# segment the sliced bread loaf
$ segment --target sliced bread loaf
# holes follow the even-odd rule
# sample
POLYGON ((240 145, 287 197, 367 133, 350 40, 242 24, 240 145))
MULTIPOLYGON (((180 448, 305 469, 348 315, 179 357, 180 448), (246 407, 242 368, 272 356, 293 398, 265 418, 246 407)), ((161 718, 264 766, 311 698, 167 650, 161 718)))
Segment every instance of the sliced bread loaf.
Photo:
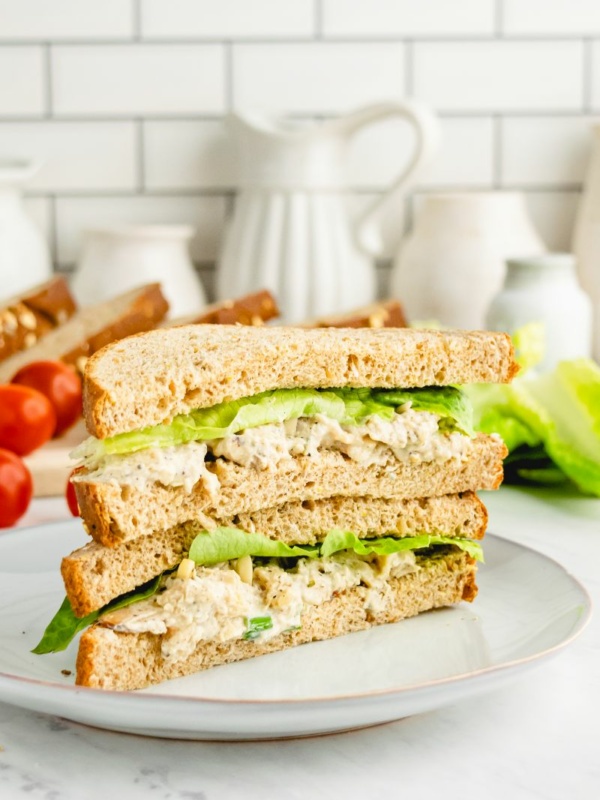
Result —
POLYGON ((233 325, 237 324, 259 326, 279 315, 279 310, 275 299, 269 291, 264 290, 235 299, 226 300, 207 306, 198 313, 187 317, 168 320, 162 323, 161 327, 174 327, 192 324, 222 324, 233 325))
POLYGON ((63 324, 48 333, 28 350, 16 353, 0 363, 0 382, 8 382, 22 366, 33 361, 50 359, 72 364, 82 371, 88 357, 109 343, 127 336, 154 328, 166 314, 168 305, 158 284, 149 284, 97 305, 87 307, 79 311, 63 324))
POLYGON ((66 279, 62 276, 56 276, 46 282, 38 285, 17 296, 0 301, 0 363, 19 352, 28 350, 55 328, 65 323, 76 311, 76 304, 70 292, 66 279))
POLYGON ((407 322, 401 304, 396 300, 387 300, 374 303, 339 314, 326 316, 305 321, 298 326, 305 328, 324 328, 328 327, 349 328, 364 328, 401 327, 407 327, 407 322))

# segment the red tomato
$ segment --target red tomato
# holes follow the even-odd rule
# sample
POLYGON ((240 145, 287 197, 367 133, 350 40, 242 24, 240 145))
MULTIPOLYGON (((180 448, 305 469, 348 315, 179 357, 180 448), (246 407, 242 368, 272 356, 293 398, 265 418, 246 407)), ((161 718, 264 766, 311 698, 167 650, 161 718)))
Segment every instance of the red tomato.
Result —
POLYGON ((82 416, 82 392, 81 381, 75 370, 62 362, 54 361, 37 361, 29 364, 20 369, 12 379, 11 383, 27 386, 37 390, 46 396, 54 408, 56 415, 56 428, 53 435, 57 437, 74 424, 82 416))
POLYGON ((80 513, 77 501, 75 492, 74 487, 71 481, 71 478, 76 470, 73 470, 71 473, 67 482, 65 495, 67 504, 72 515, 75 516, 80 516, 80 513))
POLYGON ((19 455, 26 455, 42 445, 50 439, 56 426, 56 415, 50 401, 41 393, 29 387, 6 384, 0 386, 0 448, 5 448, 19 455))
POLYGON ((24 514, 28 507, 31 499, 33 488, 31 474, 21 459, 13 453, 4 449, 0 449, 0 528, 10 527, 24 514))

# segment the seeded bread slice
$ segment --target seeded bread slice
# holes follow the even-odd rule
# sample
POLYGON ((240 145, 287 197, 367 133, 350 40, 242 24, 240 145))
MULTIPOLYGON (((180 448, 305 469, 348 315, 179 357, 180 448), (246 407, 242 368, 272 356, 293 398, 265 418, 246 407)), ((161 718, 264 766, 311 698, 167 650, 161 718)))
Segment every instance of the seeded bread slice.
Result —
POLYGON ((119 595, 124 594, 147 582, 162 572, 173 568, 186 556, 196 535, 217 525, 236 527, 248 532, 257 532, 290 544, 312 544, 323 539, 331 529, 351 530, 363 539, 381 536, 410 536, 424 533, 480 539, 484 534, 487 523, 487 513, 483 504, 473 492, 438 497, 402 499, 355 497, 336 497, 310 502, 291 502, 278 507, 217 519, 191 522, 129 541, 113 549, 93 542, 63 558, 61 569, 67 595, 77 616, 82 617, 102 607, 119 595))
MULTIPOLYGON (((75 312, 76 304, 69 290, 66 278, 57 276, 46 282, 38 285, 17 296, 0 301, 0 362, 23 350, 28 350, 53 329, 67 321, 75 312)), ((9 375, 5 380, 9 380, 13 375, 9 375)))
POLYGON ((482 382, 508 382, 517 371, 512 343, 507 334, 475 331, 438 331, 388 328, 380 329, 307 329, 286 327, 258 328, 247 326, 199 325, 153 331, 109 346, 91 358, 86 366, 84 388, 84 414, 89 432, 102 438, 171 420, 175 415, 277 388, 378 387, 414 387, 482 382))
POLYGON ((472 441, 471 455, 465 462, 451 461, 442 463, 428 462, 413 464, 397 462, 392 466, 362 465, 335 451, 325 451, 316 458, 301 456, 282 461, 273 471, 263 471, 241 466, 220 458, 208 466, 219 478, 220 490, 212 497, 201 480, 189 493, 182 487, 167 487, 157 483, 149 483, 142 488, 118 485, 114 482, 87 481, 83 470, 73 480, 81 515, 87 529, 94 540, 109 547, 203 517, 222 518, 282 505, 287 502, 308 502, 335 496, 358 497, 418 498, 497 488, 502 480, 502 460, 508 452, 499 437, 478 434, 472 441))
POLYGON ((173 327, 194 324, 222 324, 233 325, 237 324, 259 326, 279 315, 279 310, 274 296, 267 289, 230 300, 225 300, 205 307, 197 314, 165 321, 160 327, 173 327))
POLYGON ((139 332, 151 329, 164 317, 169 307, 158 284, 149 284, 97 305, 82 309, 63 324, 48 333, 36 344, 27 350, 17 353, 0 363, 0 382, 7 381, 24 365, 33 361, 49 359, 60 360, 73 365, 81 370, 90 355, 111 342, 139 332))
POLYGON ((407 321, 402 307, 399 301, 393 299, 373 303, 347 312, 313 319, 303 322, 297 327, 308 328, 324 328, 328 327, 361 328, 406 327, 407 321))
POLYGON ((167 661, 161 655, 161 635, 120 633, 96 624, 82 634, 77 658, 76 681, 78 685, 111 690, 134 690, 226 663, 275 652, 305 643, 328 639, 410 617, 431 609, 473 600, 477 594, 475 562, 464 553, 452 550, 439 557, 418 557, 419 572, 389 580, 390 592, 386 594, 382 609, 376 613, 365 610, 366 587, 360 586, 345 591, 319 606, 311 606, 303 616, 301 629, 283 633, 265 642, 236 640, 223 642, 200 642, 190 657, 183 661, 167 661))

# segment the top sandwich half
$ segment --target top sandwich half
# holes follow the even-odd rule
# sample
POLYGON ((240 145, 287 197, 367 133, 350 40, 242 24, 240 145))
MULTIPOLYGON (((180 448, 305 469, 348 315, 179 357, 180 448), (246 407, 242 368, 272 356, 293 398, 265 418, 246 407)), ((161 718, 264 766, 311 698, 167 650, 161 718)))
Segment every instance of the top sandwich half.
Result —
POLYGON ((92 436, 75 451, 84 464, 73 480, 82 517, 92 538, 107 546, 170 529, 192 520, 212 521, 293 502, 311 502, 336 496, 394 498, 426 497, 495 488, 501 480, 504 445, 499 439, 474 432, 471 405, 459 386, 470 382, 508 382, 516 371, 512 343, 506 334, 475 332, 443 332, 396 329, 262 329, 216 326, 191 326, 139 335, 106 348, 88 361, 84 384, 85 415, 92 436))
POLYGON ((203 325, 153 331, 135 336, 106 347, 91 358, 86 365, 84 388, 84 414, 89 434, 101 439, 171 422, 175 417, 277 389, 378 388, 387 389, 450 386, 472 383, 508 383, 517 372, 512 342, 506 334, 477 331, 439 331, 404 329, 336 329, 258 328, 203 325))

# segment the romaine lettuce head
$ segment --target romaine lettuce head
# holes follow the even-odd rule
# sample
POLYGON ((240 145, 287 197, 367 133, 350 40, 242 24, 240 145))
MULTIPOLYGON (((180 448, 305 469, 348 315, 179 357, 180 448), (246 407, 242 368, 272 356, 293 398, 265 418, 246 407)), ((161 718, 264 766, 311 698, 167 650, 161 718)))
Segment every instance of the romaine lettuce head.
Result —
POLYGON ((469 435, 473 434, 470 402, 460 390, 454 387, 428 387, 430 388, 387 391, 372 389, 279 389, 197 410, 175 417, 170 424, 163 424, 121 434, 102 440, 90 438, 73 452, 73 458, 96 460, 105 455, 129 453, 152 447, 163 447, 222 438, 246 429, 268 424, 280 423, 286 420, 323 415, 347 425, 359 425, 375 414, 390 421, 398 406, 410 403, 414 409, 439 414, 442 419, 441 428, 459 430, 469 435))
POLYGON ((588 359, 578 359, 560 363, 553 371, 539 375, 529 374, 514 381, 511 385, 483 386, 472 386, 465 388, 473 404, 476 429, 488 433, 496 432, 502 436, 511 454, 517 450, 522 458, 527 458, 527 448, 541 448, 552 464, 540 467, 544 471, 537 474, 535 468, 523 476, 543 483, 556 482, 558 478, 556 467, 582 490, 600 496, 600 369, 596 363, 588 359))

